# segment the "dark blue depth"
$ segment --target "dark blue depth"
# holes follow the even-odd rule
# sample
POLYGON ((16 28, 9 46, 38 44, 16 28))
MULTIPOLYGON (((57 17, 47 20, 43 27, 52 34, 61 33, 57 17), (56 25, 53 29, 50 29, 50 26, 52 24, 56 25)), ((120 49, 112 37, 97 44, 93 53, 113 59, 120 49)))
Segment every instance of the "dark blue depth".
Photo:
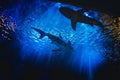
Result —
MULTIPOLYGON (((79 72, 83 72, 88 75, 90 80, 92 80, 92 78, 94 74, 94 70, 96 70, 101 64, 105 62, 105 54, 111 51, 104 46, 106 43, 106 45, 109 44, 110 40, 109 37, 108 37, 104 35, 103 34, 100 27, 95 25, 93 26, 87 24, 81 23, 77 23, 77 29, 76 31, 72 30, 71 23, 71 21, 67 18, 62 15, 59 11, 59 8, 62 6, 66 6, 71 8, 75 10, 82 9, 76 7, 59 3, 49 2, 50 1, 35 0, 35 2, 31 3, 31 5, 29 5, 29 3, 26 2, 21 4, 16 5, 13 7, 9 9, 4 11, 4 14, 10 16, 12 16, 14 20, 17 24, 16 31, 16 36, 19 41, 20 41, 21 47, 21 54, 20 54, 24 62, 27 58, 31 58, 35 57, 35 63, 42 63, 43 60, 46 59, 46 67, 48 67, 52 60, 59 60, 54 62, 58 63, 63 64, 68 67, 73 68, 71 69, 76 70, 79 72), (71 40, 71 44, 74 49, 74 51, 73 52, 69 52, 53 53, 52 50, 57 48, 57 46, 53 44, 51 44, 51 41, 47 36, 41 39, 39 39, 40 34, 32 29, 30 28, 33 27, 40 29, 45 32, 53 35, 59 37, 59 34, 61 34, 62 38, 66 43, 71 40)), ((98 13, 94 11, 88 10, 90 11, 85 12, 84 16, 85 15, 89 17, 94 18, 97 20, 99 19, 98 13)))

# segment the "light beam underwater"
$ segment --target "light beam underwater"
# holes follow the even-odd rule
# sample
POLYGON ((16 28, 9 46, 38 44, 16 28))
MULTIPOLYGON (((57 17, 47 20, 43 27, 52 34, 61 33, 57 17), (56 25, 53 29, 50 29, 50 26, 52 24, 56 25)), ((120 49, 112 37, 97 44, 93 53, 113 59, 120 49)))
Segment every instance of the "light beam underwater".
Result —
MULTIPOLYGON (((35 10, 34 10, 26 17, 24 23, 19 26, 17 30, 19 34, 18 33, 18 38, 20 41, 22 45, 22 51, 21 51, 23 58, 34 56, 35 58, 37 55, 36 62, 37 63, 41 62, 44 58, 48 57, 48 62, 50 62, 52 54, 53 56, 52 49, 55 49, 56 47, 55 45, 51 44, 51 40, 46 37, 42 38, 44 39, 39 39, 40 34, 31 29, 31 27, 34 27, 42 30, 55 36, 59 37, 59 35, 60 33, 62 37, 65 42, 66 42, 69 40, 71 41, 72 45, 74 48, 74 50, 69 58, 65 59, 67 62, 67 67, 72 66, 72 68, 76 68, 79 71, 85 71, 85 73, 88 73, 90 78, 92 79, 93 72, 95 68, 101 64, 105 60, 104 55, 107 51, 107 49, 103 46, 109 39, 109 38, 103 35, 101 31, 100 27, 96 26, 97 25, 92 26, 82 23, 77 23, 77 30, 75 31, 72 30, 70 20, 63 16, 59 11, 60 6, 66 6, 71 8, 75 10, 80 9, 82 8, 77 8, 72 6, 59 3, 51 3, 48 5, 47 6, 47 2, 43 5, 46 11, 42 12, 41 6, 38 5, 35 10)), ((98 13, 93 11, 89 11, 84 13, 84 15, 97 19, 99 18, 98 13), (90 14, 93 13, 95 14, 90 14)), ((63 59, 65 54, 63 51, 63 59)))

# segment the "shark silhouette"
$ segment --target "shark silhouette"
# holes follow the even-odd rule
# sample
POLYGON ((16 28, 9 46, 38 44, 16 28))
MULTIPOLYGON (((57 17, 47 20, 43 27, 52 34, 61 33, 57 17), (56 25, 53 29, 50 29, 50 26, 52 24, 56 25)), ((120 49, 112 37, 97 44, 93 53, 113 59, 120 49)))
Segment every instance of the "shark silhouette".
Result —
POLYGON ((93 25, 97 25, 102 27, 103 29, 104 26, 108 26, 106 25, 104 25, 100 22, 92 18, 86 17, 88 16, 83 15, 83 13, 87 11, 87 9, 83 9, 81 10, 75 11, 67 7, 60 7, 59 11, 66 17, 70 19, 71 19, 71 23, 73 31, 74 30, 76 30, 76 26, 77 22, 79 22, 89 24, 93 26, 93 25))
POLYGON ((59 48, 55 50, 51 50, 54 52, 58 52, 65 51, 69 52, 67 51, 72 51, 73 49, 72 45, 71 47, 71 42, 69 40, 67 44, 64 40, 63 42, 62 38, 60 34, 59 37, 53 35, 49 33, 45 33, 45 32, 39 29, 32 27, 32 29, 33 29, 39 33, 40 33, 40 37, 39 38, 41 39, 46 36, 50 39, 52 44, 54 44, 59 48))

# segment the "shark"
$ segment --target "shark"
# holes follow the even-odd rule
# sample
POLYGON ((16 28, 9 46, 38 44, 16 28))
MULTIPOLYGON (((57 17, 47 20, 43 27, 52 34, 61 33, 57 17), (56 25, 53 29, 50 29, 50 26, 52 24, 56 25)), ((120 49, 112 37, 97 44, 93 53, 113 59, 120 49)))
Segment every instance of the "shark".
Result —
POLYGON ((71 25, 73 30, 76 30, 76 26, 77 22, 79 22, 89 24, 92 26, 95 25, 97 25, 103 28, 105 27, 103 26, 110 26, 108 25, 104 25, 100 22, 94 19, 84 15, 84 12, 88 11, 86 10, 88 9, 84 9, 75 11, 73 9, 66 7, 60 7, 59 10, 62 15, 63 13, 63 15, 71 20, 71 25))
POLYGON ((73 48, 70 41, 69 41, 66 43, 63 39, 62 41, 62 37, 59 33, 59 37, 53 35, 49 33, 47 33, 39 29, 32 27, 31 28, 33 29, 39 33, 40 33, 40 35, 39 39, 41 39, 46 36, 51 40, 51 44, 54 44, 59 48, 51 51, 56 52, 68 51, 66 52, 70 51, 69 52, 73 51, 73 48))

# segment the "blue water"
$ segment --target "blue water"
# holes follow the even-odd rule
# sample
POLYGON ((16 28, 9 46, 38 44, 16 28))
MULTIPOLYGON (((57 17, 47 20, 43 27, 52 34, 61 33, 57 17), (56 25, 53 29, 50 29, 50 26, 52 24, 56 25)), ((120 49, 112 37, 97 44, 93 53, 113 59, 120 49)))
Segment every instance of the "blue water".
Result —
MULTIPOLYGON (((23 60, 28 57, 32 57, 35 56, 36 58, 36 63, 40 63, 42 60, 43 59, 47 57, 48 63, 45 64, 50 64, 51 56, 55 54, 52 51, 52 50, 57 48, 57 46, 53 44, 51 44, 51 40, 47 37, 42 38, 44 39, 39 39, 40 34, 30 28, 33 27, 34 27, 42 30, 47 33, 49 33, 58 37, 60 33, 62 37, 62 38, 66 43, 69 41, 71 41, 71 43, 74 49, 74 51, 68 53, 62 52, 61 54, 59 53, 58 55, 61 55, 62 53, 63 59, 65 55, 71 55, 67 58, 65 57, 67 67, 70 67, 80 72, 83 72, 88 75, 89 79, 92 80, 92 79, 94 75, 94 71, 101 65, 105 62, 105 53, 108 51, 104 45, 105 44, 107 45, 108 41, 109 43, 109 38, 103 34, 100 27, 95 25, 93 26, 87 24, 81 23, 78 22, 77 24, 76 31, 72 30, 71 23, 70 19, 69 19, 62 15, 59 11, 60 6, 66 6, 71 8, 75 10, 81 9, 83 8, 79 8, 72 6, 59 3, 55 3, 47 1, 46 2, 38 0, 34 0, 37 2, 35 2, 28 7, 27 5, 22 8, 21 8, 23 4, 22 4, 17 5, 11 9, 4 11, 6 14, 11 16, 16 20, 13 20, 17 23, 16 32, 17 37, 22 45, 21 48, 21 53, 23 60), (24 13, 20 13, 19 10, 21 10, 24 9, 25 11, 25 16, 24 13), (10 11, 11 12, 14 11, 11 15, 10 11), (35 6, 33 5, 36 4, 35 6)), ((89 11, 84 14, 85 15, 89 17, 94 18, 97 20, 99 19, 99 16, 97 12, 89 10, 89 11)))

